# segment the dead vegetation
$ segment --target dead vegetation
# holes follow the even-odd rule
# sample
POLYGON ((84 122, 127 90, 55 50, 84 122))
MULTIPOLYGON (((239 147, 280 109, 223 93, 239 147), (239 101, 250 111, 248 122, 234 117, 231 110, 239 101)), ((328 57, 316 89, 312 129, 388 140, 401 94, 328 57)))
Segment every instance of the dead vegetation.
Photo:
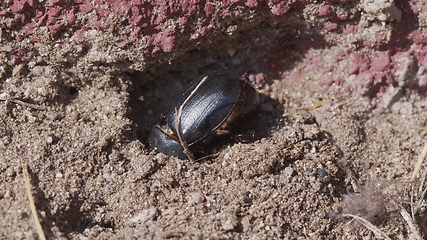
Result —
MULTIPOLYGON (((424 239, 425 234, 419 220, 423 219, 427 204, 425 198, 427 191, 426 179, 427 173, 427 169, 425 168, 420 178, 419 174, 422 169, 423 164, 427 155, 427 142, 423 148, 415 165, 410 184, 402 184, 401 187, 408 186, 406 189, 411 189, 409 195, 411 201, 404 202, 396 196, 391 196, 392 199, 386 199, 383 193, 384 188, 383 184, 376 182, 371 182, 363 186, 359 186, 356 182, 358 193, 351 193, 344 196, 342 202, 342 207, 343 211, 341 216, 351 218, 349 224, 355 221, 374 233, 377 238, 382 239, 391 239, 387 233, 379 227, 391 217, 395 215, 395 212, 387 211, 387 207, 398 211, 401 218, 406 224, 409 232, 409 239, 420 240, 424 239), (409 213, 406 208, 411 209, 409 213)), ((409 182, 405 180, 401 182, 409 182)))

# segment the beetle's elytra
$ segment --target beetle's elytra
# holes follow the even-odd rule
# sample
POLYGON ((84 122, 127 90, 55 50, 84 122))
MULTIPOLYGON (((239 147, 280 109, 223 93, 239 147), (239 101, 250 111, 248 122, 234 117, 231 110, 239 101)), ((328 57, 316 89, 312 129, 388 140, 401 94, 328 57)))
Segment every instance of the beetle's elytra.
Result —
POLYGON ((230 123, 238 117, 251 111, 259 104, 259 96, 256 90, 248 84, 240 80, 221 73, 215 73, 201 78, 193 82, 187 90, 171 104, 162 115, 161 122, 153 127, 150 134, 149 141, 150 148, 155 149, 167 155, 185 159, 184 149, 181 145, 178 139, 176 111, 182 106, 181 121, 181 135, 187 144, 190 150, 194 149, 202 143, 206 143, 213 135, 220 135, 227 132, 230 123))

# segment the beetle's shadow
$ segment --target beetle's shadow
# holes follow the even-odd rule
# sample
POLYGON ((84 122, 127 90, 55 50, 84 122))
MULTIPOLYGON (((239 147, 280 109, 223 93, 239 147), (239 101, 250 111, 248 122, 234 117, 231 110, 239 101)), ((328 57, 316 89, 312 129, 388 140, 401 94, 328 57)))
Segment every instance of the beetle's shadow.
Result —
POLYGON ((272 133, 278 130, 281 126, 283 118, 284 108, 282 104, 265 94, 259 94, 260 98, 260 105, 252 111, 244 115, 240 116, 231 123, 227 129, 229 131, 225 134, 217 135, 213 134, 211 138, 209 138, 207 143, 199 143, 197 148, 194 152, 196 159, 206 159, 203 157, 215 154, 225 147, 238 143, 251 144, 261 139, 270 137, 272 133))
MULTIPOLYGON (((182 76, 180 72, 169 72, 158 76, 148 73, 133 73, 129 76, 132 81, 132 87, 129 102, 130 110, 128 114, 129 119, 133 122, 132 127, 133 137, 141 141, 144 145, 148 146, 148 140, 151 128, 159 122, 162 112, 189 86, 193 79, 188 79, 182 76)), ((245 115, 239 117, 230 125, 228 134, 213 137, 209 144, 204 144, 203 149, 207 150, 207 155, 225 146, 240 142, 241 143, 251 143, 263 138, 269 137, 273 131, 277 129, 280 125, 284 110, 283 105, 278 102, 267 95, 259 94, 260 98, 260 105, 253 111, 245 115)))

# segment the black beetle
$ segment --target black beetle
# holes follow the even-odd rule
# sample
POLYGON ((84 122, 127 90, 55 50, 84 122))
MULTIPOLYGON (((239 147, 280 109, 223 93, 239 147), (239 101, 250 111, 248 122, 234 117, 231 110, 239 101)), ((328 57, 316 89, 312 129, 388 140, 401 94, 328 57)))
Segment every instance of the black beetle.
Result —
POLYGON ((247 113, 255 108, 259 103, 259 96, 256 90, 248 84, 240 80, 221 73, 216 73, 203 77, 193 82, 187 90, 171 104, 162 115, 161 122, 153 127, 150 134, 149 141, 150 148, 155 149, 167 155, 177 157, 181 159, 187 158, 180 140, 177 129, 178 109, 182 110, 180 117, 181 123, 181 137, 185 142, 189 149, 193 150, 203 143, 209 142, 212 136, 228 133, 228 128, 231 122, 240 116, 247 113))

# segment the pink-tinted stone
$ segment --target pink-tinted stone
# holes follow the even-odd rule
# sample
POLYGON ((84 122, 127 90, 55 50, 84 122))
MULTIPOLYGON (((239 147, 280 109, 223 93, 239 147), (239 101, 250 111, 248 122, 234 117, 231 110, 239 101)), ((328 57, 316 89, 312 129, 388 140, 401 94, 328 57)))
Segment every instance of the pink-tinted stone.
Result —
POLYGON ((50 26, 48 27, 49 31, 52 34, 50 35, 55 35, 61 31, 64 27, 62 24, 56 24, 52 26, 50 26))
POLYGON ((319 83, 322 86, 331 86, 334 82, 334 80, 332 76, 328 75, 326 75, 324 79, 320 80, 319 83))
POLYGON ((327 32, 331 32, 334 31, 338 29, 338 24, 336 23, 331 23, 329 24, 328 24, 324 26, 324 30, 329 31, 327 32))
POLYGON ((271 1, 273 2, 277 2, 279 3, 275 3, 271 10, 271 12, 275 15, 279 16, 284 14, 289 11, 290 7, 289 9, 288 1, 271 1))
POLYGON ((350 54, 350 63, 348 71, 350 75, 356 73, 363 64, 364 61, 361 55, 357 52, 354 52, 350 54))
POLYGON ((372 70, 377 71, 384 71, 387 66, 389 65, 390 61, 389 53, 387 52, 381 52, 379 53, 374 55, 374 58, 372 59, 371 68, 372 70))
POLYGON ((347 15, 343 14, 341 15, 339 15, 338 18, 343 21, 347 20, 347 15))
POLYGON ((245 3, 245 5, 252 8, 256 8, 258 5, 258 1, 256 0, 247 0, 245 3))
POLYGON ((73 11, 69 11, 66 15, 67 23, 70 27, 70 25, 74 25, 74 24, 76 20, 76 16, 73 11))
POLYGON ((11 4, 10 9, 12 13, 17 13, 22 12, 25 6, 26 2, 25 0, 17 1, 19 0, 15 1, 14 1, 12 5, 11 4))
POLYGON ((386 38, 384 35, 381 35, 380 34, 376 35, 375 39, 376 37, 376 42, 380 43, 384 41, 386 38))
POLYGON ((331 5, 324 5, 319 8, 318 16, 323 17, 329 15, 331 7, 329 6, 331 5))
POLYGON ((86 32, 86 28, 80 28, 82 29, 78 29, 75 33, 75 36, 78 41, 83 41, 84 37, 84 33, 86 32))
POLYGON ((212 3, 206 3, 205 7, 204 8, 205 13, 209 16, 209 15, 213 15, 215 12, 215 8, 212 3))
POLYGON ((79 5, 79 9, 82 13, 86 14, 92 11, 93 9, 93 7, 91 3, 87 3, 79 5))

